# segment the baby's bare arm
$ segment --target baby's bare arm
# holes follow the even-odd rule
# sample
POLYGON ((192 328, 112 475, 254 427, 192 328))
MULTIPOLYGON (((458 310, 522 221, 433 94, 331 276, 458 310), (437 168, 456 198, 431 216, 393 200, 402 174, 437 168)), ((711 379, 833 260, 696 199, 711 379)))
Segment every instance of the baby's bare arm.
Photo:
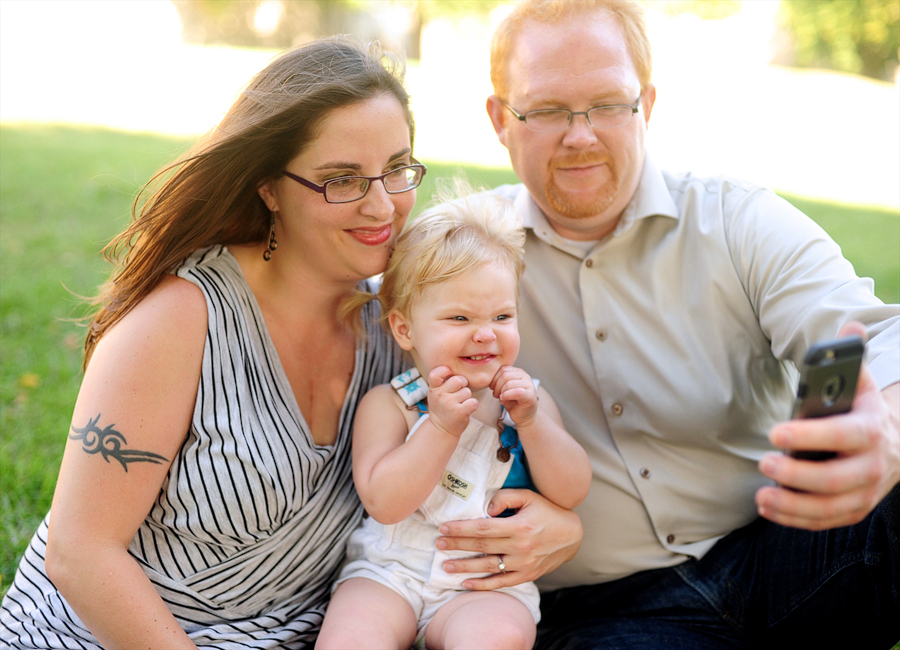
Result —
POLYGON ((510 366, 500 368, 492 384, 493 393, 503 404, 516 424, 527 459, 532 479, 541 494, 561 507, 572 508, 581 503, 587 495, 591 480, 591 468, 586 452, 564 428, 558 409, 551 396, 543 388, 535 387, 532 378, 523 370, 510 366))

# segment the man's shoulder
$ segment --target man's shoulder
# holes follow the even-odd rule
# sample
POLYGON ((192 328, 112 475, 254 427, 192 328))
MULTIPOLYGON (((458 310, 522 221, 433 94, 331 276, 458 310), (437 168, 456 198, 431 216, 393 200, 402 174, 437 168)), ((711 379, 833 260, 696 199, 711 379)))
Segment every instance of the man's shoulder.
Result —
POLYGON ((792 206, 768 187, 727 174, 705 175, 689 172, 678 172, 662 171, 661 173, 669 193, 681 217, 690 216, 704 220, 712 218, 729 220, 764 213, 782 214, 786 210, 793 210, 792 206))
POLYGON ((693 172, 676 172, 661 170, 662 176, 669 191, 673 198, 690 192, 720 195, 735 194, 747 195, 759 192, 769 192, 768 188, 727 174, 704 175, 693 172))
POLYGON ((513 201, 519 196, 520 192, 527 191, 523 183, 519 183, 515 184, 505 184, 487 191, 491 194, 513 201))
POLYGON ((661 172, 679 215, 679 227, 693 233, 723 233, 731 250, 741 247, 749 251, 752 241, 763 247, 774 240, 812 241, 824 234, 816 223, 800 210, 770 188, 726 174, 705 176, 693 173, 679 173, 661 172))
POLYGON ((534 201, 525 185, 521 183, 516 184, 505 184, 486 191, 492 196, 500 200, 511 204, 520 223, 527 229, 535 227, 537 223, 541 222, 542 218, 538 216, 540 213, 540 209, 534 201))

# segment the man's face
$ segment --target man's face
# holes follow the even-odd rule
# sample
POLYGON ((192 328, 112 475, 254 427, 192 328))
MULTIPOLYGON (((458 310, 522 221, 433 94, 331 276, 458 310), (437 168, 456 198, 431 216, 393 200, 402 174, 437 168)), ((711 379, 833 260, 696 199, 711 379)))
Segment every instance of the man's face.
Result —
POLYGON ((641 94, 641 109, 622 127, 602 129, 591 127, 584 115, 574 116, 568 130, 548 133, 533 132, 511 114, 496 96, 489 98, 487 108, 500 141, 508 148, 513 168, 559 234, 577 240, 599 239, 613 230, 620 215, 635 192, 643 166, 645 132, 655 97, 655 89, 651 86, 642 90, 621 29, 613 17, 602 13, 568 18, 557 24, 527 23, 513 46, 507 68, 509 96, 502 98, 520 114, 539 109, 561 108, 576 112, 611 104, 633 104, 641 94))

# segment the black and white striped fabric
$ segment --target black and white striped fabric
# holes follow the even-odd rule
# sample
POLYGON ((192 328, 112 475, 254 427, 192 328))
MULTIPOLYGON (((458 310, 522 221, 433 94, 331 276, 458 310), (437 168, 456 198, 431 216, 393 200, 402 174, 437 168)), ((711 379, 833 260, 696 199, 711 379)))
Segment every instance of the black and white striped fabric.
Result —
MULTIPOLYGON (((225 247, 218 246, 193 254, 177 274, 199 286, 207 298, 209 324, 200 383, 191 428, 150 513, 129 549, 198 647, 228 649, 305 647, 313 642, 322 619, 331 584, 343 558, 346 539, 360 522, 362 510, 353 487, 350 466, 351 427, 357 402, 374 385, 386 383, 404 367, 393 341, 377 325, 377 300, 365 307, 368 337, 357 345, 355 372, 343 408, 337 440, 332 447, 316 446, 307 428, 262 319, 261 312, 234 259, 225 247)), ((48 518, 44 520, 28 549, 0 611, 0 638, 14 648, 100 648, 46 576, 44 565, 48 518)))

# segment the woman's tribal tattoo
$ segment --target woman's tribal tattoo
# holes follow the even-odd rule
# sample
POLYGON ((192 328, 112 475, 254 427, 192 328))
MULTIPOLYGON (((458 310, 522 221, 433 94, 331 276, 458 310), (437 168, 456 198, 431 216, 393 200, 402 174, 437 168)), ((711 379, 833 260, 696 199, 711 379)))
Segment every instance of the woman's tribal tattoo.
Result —
POLYGON ((123 434, 114 429, 114 423, 101 429, 96 425, 102 415, 98 413, 97 417, 89 420, 87 425, 82 428, 70 427, 73 433, 69 435, 70 439, 83 441, 83 451, 89 454, 100 454, 109 463, 111 458, 117 460, 127 473, 128 463, 137 462, 147 462, 158 464, 169 461, 164 457, 151 452, 125 449, 127 442, 123 434))

